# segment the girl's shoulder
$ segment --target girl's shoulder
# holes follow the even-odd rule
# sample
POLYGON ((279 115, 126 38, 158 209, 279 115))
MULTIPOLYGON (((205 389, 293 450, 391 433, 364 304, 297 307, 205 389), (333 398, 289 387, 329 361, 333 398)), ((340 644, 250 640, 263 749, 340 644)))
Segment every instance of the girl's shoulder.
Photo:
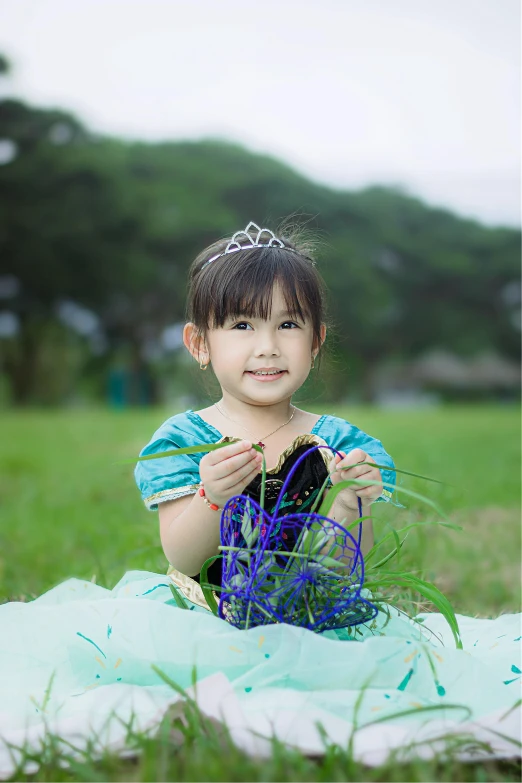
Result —
POLYGON ((354 424, 343 418, 333 415, 325 414, 318 421, 315 426, 314 431, 323 438, 332 447, 345 451, 360 448, 370 453, 377 451, 387 452, 380 440, 362 430, 354 424))
POLYGON ((181 448, 181 447, 216 441, 222 437, 220 433, 193 411, 189 410, 176 414, 170 417, 164 422, 160 426, 153 434, 148 446, 162 442, 170 443, 181 448))
MULTIPOLYGON (((203 455, 199 452, 192 454, 171 455, 138 462, 135 469, 135 480, 147 508, 155 510, 159 503, 196 493, 199 482, 199 463, 203 455)), ((213 432, 213 428, 192 411, 188 410, 170 417, 155 431, 147 445, 140 451, 140 457, 150 456, 174 449, 214 442, 220 438, 213 432)))
POLYGON ((401 505, 392 500, 396 481, 395 465, 393 460, 380 440, 367 433, 343 418, 331 415, 324 415, 316 424, 317 432, 326 442, 330 446, 347 454, 354 449, 361 449, 374 459, 381 469, 381 474, 384 488, 380 500, 388 502, 392 501, 396 505, 401 505))

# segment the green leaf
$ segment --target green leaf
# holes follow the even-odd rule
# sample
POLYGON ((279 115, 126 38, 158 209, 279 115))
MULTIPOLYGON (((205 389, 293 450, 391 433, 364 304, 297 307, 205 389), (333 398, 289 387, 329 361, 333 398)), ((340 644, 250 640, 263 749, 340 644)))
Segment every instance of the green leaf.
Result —
MULTIPOLYGON (((449 523, 442 522, 436 519, 435 521, 419 522, 412 523, 396 530, 399 534, 410 530, 417 527, 432 526, 439 526, 459 531, 462 531, 462 527, 449 523)), ((374 545, 365 556, 365 563, 367 564, 369 560, 373 558, 378 549, 388 540, 393 537, 392 533, 390 532, 378 541, 374 545)))
POLYGON ((463 710, 466 714, 466 721, 471 715, 471 710, 464 705, 454 704, 446 704, 445 704, 417 707, 396 712, 392 714, 388 714, 363 724, 357 726, 357 730, 363 729, 369 726, 399 718, 405 717, 411 715, 418 715, 424 713, 443 710, 463 710))
POLYGON ((179 608, 183 609, 188 610, 188 605, 184 598, 176 589, 174 585, 170 584, 169 583, 169 587, 173 596, 175 602, 179 608))
POLYGON ((246 544, 247 548, 252 549, 260 534, 261 524, 252 525, 252 518, 248 510, 248 504, 244 511, 241 524, 241 534, 246 544))
MULTIPOLYGON (((399 549, 396 547, 389 553, 383 558, 368 569, 366 573, 368 573, 368 570, 372 570, 380 568, 392 559, 400 550, 406 541, 407 535, 400 541, 399 549)), ((365 563, 367 566, 367 558, 365 558, 365 563)))
POLYGON ((334 570, 345 569, 351 568, 351 565, 332 557, 326 555, 322 555, 320 560, 320 564, 330 568, 334 570))
POLYGON ((293 551, 299 552, 305 555, 316 555, 327 543, 329 538, 328 534, 324 531, 323 525, 319 521, 314 521, 308 526, 303 526, 293 551))
POLYGON ((317 507, 321 501, 323 494, 327 487, 330 481, 330 475, 328 475, 321 486, 320 490, 311 508, 311 513, 315 513, 317 507))
POLYGON ((432 603, 436 606, 439 611, 446 619, 454 637, 457 649, 462 649, 462 645, 458 623, 452 606, 450 602, 436 586, 421 579, 407 572, 395 573, 377 575, 375 581, 371 581, 365 582, 365 587, 373 592, 374 588, 400 586, 412 589, 424 596, 432 603))
MULTIPOLYGON (((384 465, 379 465, 375 463, 365 462, 363 464, 369 465, 371 467, 390 472, 398 473, 400 474, 422 479, 430 482, 439 484, 443 485, 445 482, 425 476, 411 472, 402 470, 397 468, 384 465)), ((347 470, 363 463, 357 462, 342 469, 347 470)))
POLYGON ((265 455, 264 450, 259 447, 256 447, 260 449, 262 456, 262 473, 261 482, 260 501, 259 506, 260 504, 261 509, 264 509, 265 496, 266 480, 266 472, 267 472, 265 455))
POLYGON ((399 537, 395 529, 391 527, 391 533, 394 539, 395 543, 395 548, 398 554, 400 552, 401 544, 399 537))
POLYGON ((155 664, 151 665, 152 670, 156 672, 157 675, 177 693, 185 699, 192 701, 186 692, 186 690, 173 680, 155 664))
POLYGON ((210 609, 214 615, 218 616, 218 606, 213 593, 213 586, 208 583, 208 569, 212 563, 213 563, 218 559, 222 558, 222 555, 217 555, 209 558, 202 565, 200 572, 200 585, 207 603, 210 609))
MULTIPOLYGON (((144 461, 162 458, 187 454, 206 453, 231 445, 231 441, 226 442, 199 444, 194 446, 171 449, 166 451, 119 461, 115 464, 133 464, 138 461, 144 461)), ((262 453, 264 458, 263 450, 257 444, 253 444, 252 448, 262 453)))
MULTIPOLYGON (((338 494, 344 489, 350 487, 355 484, 366 486, 376 485, 380 485, 380 482, 368 481, 358 479, 354 479, 340 482, 334 485, 321 505, 318 513, 323 516, 327 516, 338 494)), ((434 509, 442 518, 447 519, 447 515, 430 499, 420 494, 402 487, 397 487, 396 491, 419 500, 425 503, 434 509)))

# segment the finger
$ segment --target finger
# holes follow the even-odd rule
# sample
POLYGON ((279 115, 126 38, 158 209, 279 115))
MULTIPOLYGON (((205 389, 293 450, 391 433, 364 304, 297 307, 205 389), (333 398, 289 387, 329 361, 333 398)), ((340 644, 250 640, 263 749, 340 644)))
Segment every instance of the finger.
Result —
POLYGON ((342 472, 344 477, 344 473, 350 474, 348 478, 356 481, 361 485, 382 485, 382 479, 380 473, 376 474, 374 470, 367 471, 358 475, 352 475, 353 468, 351 471, 342 472))
POLYGON ((248 476, 252 473, 256 476, 259 472, 261 467, 261 461, 257 459, 254 459, 241 467, 221 480, 222 486, 223 487, 222 491, 229 491, 231 487, 233 487, 242 482, 248 476))
POLYGON ((354 465, 353 468, 344 468, 340 464, 336 470, 340 470, 344 478, 358 478, 361 476, 365 476, 371 473, 377 477, 375 472, 375 468, 370 467, 365 461, 362 465, 354 465))
POLYGON ((206 463, 208 466, 215 465, 235 455, 242 453, 251 449, 252 443, 246 440, 242 440, 215 450, 206 454, 206 463))
POLYGON ((227 488, 226 493, 232 492, 234 496, 235 495, 241 494, 244 489, 256 476, 259 472, 259 469, 256 467, 252 472, 246 475, 240 480, 235 484, 227 488))
POLYGON ((364 462, 365 460, 370 459, 368 454, 361 449, 357 448, 352 450, 345 456, 346 464, 354 465, 358 463, 364 462))
POLYGON ((337 463, 341 461, 345 456, 346 458, 346 453, 343 451, 339 451, 339 453, 335 453, 335 462, 337 463))
POLYGON ((348 488, 350 489, 358 494, 360 491, 368 489, 376 495, 376 496, 380 496, 382 492, 382 482, 379 480, 373 481, 366 475, 362 477, 355 479, 346 479, 349 481, 354 483, 348 488), (367 484, 366 481, 371 482, 367 484))
POLYGON ((336 465, 336 469, 345 471, 352 470, 356 471, 362 469, 365 471, 374 470, 367 462, 354 463, 348 456, 336 465))
POLYGON ((253 448, 230 457, 213 466, 212 471, 212 479, 215 480, 226 478, 239 469, 255 460, 260 461, 257 457, 258 451, 257 453, 253 448))
POLYGON ((370 499, 377 499, 382 494, 376 486, 373 485, 368 487, 356 488, 355 493, 358 497, 370 499))

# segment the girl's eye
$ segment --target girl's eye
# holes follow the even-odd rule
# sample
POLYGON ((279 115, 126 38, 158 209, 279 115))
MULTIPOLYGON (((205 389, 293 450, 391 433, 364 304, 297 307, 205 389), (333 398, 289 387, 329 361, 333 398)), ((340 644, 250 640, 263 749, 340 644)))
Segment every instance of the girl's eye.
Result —
MULTIPOLYGON (((248 330, 253 328, 248 322, 238 322, 235 324, 233 324, 232 329, 237 330, 248 330)), ((287 328, 291 329, 295 328, 299 328, 298 324, 294 322, 290 321, 286 321, 281 324, 280 328, 287 328)))

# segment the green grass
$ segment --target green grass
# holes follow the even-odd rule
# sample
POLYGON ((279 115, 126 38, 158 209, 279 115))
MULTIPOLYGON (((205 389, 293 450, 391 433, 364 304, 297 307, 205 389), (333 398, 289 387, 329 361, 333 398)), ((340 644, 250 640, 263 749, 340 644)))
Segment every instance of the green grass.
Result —
MULTIPOLYGON (((127 569, 144 569, 163 573, 167 567, 159 542, 157 515, 144 510, 129 467, 116 464, 118 460, 134 456, 171 411, 154 409, 116 413, 103 410, 53 412, 31 411, 3 413, 0 422, 0 601, 35 596, 71 575, 93 580, 111 588, 127 569)), ((364 408, 331 410, 382 440, 400 468, 440 479, 442 486, 405 477, 403 486, 431 497, 464 530, 460 533, 430 526, 409 536, 401 564, 421 570, 447 594, 458 612, 487 616, 520 609, 520 415, 516 408, 476 406, 405 412, 393 412, 364 408)), ((217 780, 519 780, 519 770, 510 764, 462 765, 419 762, 405 768, 390 763, 378 770, 363 770, 342 751, 333 749, 322 762, 298 758, 279 748, 272 762, 254 762, 236 751, 219 752, 223 738, 215 739, 204 728, 185 737, 182 751, 172 739, 162 744, 144 744, 140 763, 111 760, 67 772, 51 761, 37 779, 217 780)), ((390 524, 397 527, 414 520, 434 520, 434 514, 425 505, 405 498, 406 510, 380 504, 375 508, 377 536, 382 535, 390 524)), ((170 733, 187 729, 171 727, 170 733)))

